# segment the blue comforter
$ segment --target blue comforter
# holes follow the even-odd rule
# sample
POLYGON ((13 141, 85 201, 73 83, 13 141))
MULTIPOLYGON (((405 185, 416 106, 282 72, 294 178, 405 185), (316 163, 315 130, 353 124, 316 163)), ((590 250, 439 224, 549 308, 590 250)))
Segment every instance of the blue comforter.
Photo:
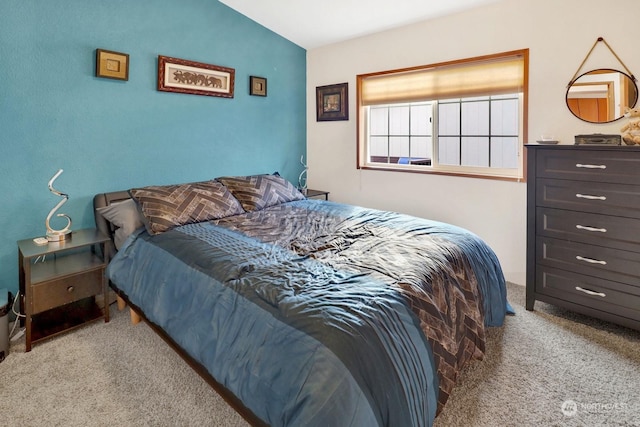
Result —
POLYGON ((484 350, 484 327, 503 323, 506 306, 504 279, 495 255, 478 237, 458 227, 403 215, 326 202, 302 200, 211 222, 185 225, 152 237, 141 229, 129 238, 109 265, 107 274, 113 285, 181 347, 265 423, 275 426, 429 426, 444 403, 461 367, 473 357, 481 357, 484 350))

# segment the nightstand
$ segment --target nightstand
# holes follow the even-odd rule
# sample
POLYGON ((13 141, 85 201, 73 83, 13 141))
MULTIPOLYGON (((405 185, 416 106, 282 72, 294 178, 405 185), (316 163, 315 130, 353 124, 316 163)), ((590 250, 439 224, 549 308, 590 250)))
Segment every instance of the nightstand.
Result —
POLYGON ((18 240, 19 272, 19 282, 21 297, 21 312, 25 315, 26 351, 30 351, 34 343, 80 326, 87 322, 103 318, 109 322, 109 311, 105 273, 108 260, 105 254, 105 244, 110 240, 108 236, 95 229, 85 229, 72 232, 71 237, 66 240, 38 246, 32 239, 18 240), (102 295, 102 307, 97 306, 95 295, 102 295))
POLYGON ((331 192, 322 190, 307 189, 305 195, 306 199, 315 198, 324 198, 324 200, 328 200, 328 194, 331 192))

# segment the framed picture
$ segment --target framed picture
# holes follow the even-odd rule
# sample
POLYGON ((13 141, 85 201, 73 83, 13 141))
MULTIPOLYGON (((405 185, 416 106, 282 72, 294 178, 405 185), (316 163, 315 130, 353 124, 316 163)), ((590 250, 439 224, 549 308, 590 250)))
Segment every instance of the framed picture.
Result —
POLYGON ((316 99, 317 121, 327 121, 348 120, 349 116, 348 111, 348 83, 330 85, 316 87, 316 99))
POLYGON ((124 53, 115 52, 102 49, 96 49, 96 77, 101 77, 128 81, 129 61, 129 55, 124 53))
POLYGON ((258 96, 262 96, 267 97, 267 79, 262 77, 250 76, 250 95, 258 96))
POLYGON ((230 98, 234 98, 234 87, 235 69, 192 61, 163 56, 158 56, 158 90, 162 91, 211 96, 230 98))

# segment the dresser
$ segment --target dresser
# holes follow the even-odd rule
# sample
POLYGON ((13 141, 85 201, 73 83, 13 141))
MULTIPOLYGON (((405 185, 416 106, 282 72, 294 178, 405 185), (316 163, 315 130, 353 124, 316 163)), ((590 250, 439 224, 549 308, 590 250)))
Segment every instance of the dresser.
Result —
POLYGON ((536 299, 542 301, 635 329, 640 330, 640 146, 603 146, 545 145, 527 144, 527 257, 526 310, 533 310, 536 299))

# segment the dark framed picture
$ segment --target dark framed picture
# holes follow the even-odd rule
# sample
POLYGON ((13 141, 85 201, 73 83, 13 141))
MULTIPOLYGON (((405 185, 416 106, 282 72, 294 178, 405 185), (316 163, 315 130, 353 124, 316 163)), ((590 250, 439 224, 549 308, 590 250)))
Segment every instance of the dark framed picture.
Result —
POLYGON ((129 62, 129 55, 124 53, 115 52, 102 49, 96 49, 96 77, 100 77, 121 80, 128 80, 129 62))
POLYGON ((262 77, 250 76, 250 95, 258 96, 262 96, 267 97, 267 79, 262 77))
POLYGON ((235 69, 209 64, 158 55, 158 90, 162 91, 230 98, 234 97, 234 87, 235 69))
POLYGON ((327 121, 348 120, 349 116, 348 109, 348 83, 343 83, 339 84, 329 85, 316 87, 316 99, 317 121, 327 121))

